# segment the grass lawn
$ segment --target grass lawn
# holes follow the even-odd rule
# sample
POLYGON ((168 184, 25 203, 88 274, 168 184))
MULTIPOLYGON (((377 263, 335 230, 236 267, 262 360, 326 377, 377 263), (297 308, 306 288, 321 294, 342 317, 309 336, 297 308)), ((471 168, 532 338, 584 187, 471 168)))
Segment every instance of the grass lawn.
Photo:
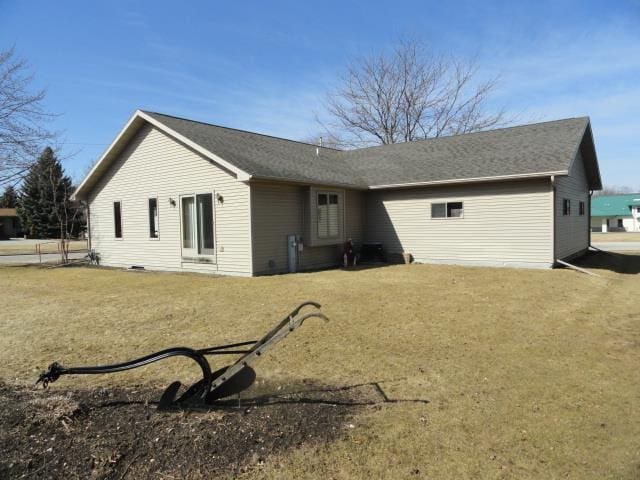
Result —
MULTIPOLYGON (((299 302, 310 299, 320 302, 331 323, 310 321, 265 356, 256 367, 261 389, 274 390, 308 380, 337 387, 377 381, 391 399, 425 399, 430 403, 387 403, 360 410, 340 437, 326 444, 304 443, 300 448, 268 458, 265 464, 245 475, 263 478, 518 478, 632 479, 640 476, 640 274, 640 256, 596 253, 588 265, 601 275, 595 278, 569 270, 544 271, 417 265, 405 265, 355 271, 335 271, 256 278, 214 278, 197 275, 129 272, 105 269, 17 267, 0 267, 0 291, 4 297, 0 326, 0 379, 13 384, 32 384, 40 370, 55 359, 67 365, 118 361, 175 345, 198 347, 257 338, 299 302)), ((197 368, 187 360, 171 360, 122 374, 78 378, 64 377, 50 387, 52 394, 75 386, 145 384, 162 388, 175 379, 186 381, 197 377, 197 368)))
MULTIPOLYGON (((41 243, 41 253, 57 253, 59 243, 55 240, 29 240, 25 241, 21 240, 2 240, 0 243, 0 255, 34 254, 36 253, 36 244, 41 243)), ((81 251, 87 249, 87 241, 83 240, 72 240, 69 247, 70 251, 81 251)))
POLYGON ((591 234, 591 239, 593 243, 602 242, 640 242, 640 232, 609 232, 605 233, 593 232, 591 234))

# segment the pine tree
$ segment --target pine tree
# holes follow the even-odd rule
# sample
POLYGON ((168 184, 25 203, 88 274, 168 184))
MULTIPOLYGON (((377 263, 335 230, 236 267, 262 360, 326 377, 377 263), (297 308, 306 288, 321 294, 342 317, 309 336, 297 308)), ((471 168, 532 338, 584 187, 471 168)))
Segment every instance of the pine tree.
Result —
POLYGON ((15 189, 12 185, 6 187, 4 192, 2 196, 0 196, 0 208, 16 208, 18 201, 18 197, 17 193, 15 189))
POLYGON ((43 151, 38 160, 29 171, 22 185, 17 211, 25 231, 30 238, 67 238, 77 232, 72 231, 77 225, 78 211, 77 207, 70 199, 73 189, 70 177, 66 176, 62 166, 51 148, 47 147, 43 151))

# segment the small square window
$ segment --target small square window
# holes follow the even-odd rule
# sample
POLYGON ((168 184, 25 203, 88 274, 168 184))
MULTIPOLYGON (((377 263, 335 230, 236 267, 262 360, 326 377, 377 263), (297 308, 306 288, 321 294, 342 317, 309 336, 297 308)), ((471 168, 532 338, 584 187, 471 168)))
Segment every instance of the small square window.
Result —
POLYGON ((446 203, 432 203, 431 206, 431 217, 434 218, 446 218, 446 203))
POLYGON ((463 216, 463 202, 450 202, 448 203, 447 204, 447 217, 451 217, 458 218, 463 216))
POLYGON ((463 202, 446 202, 444 203, 431 203, 431 218, 463 218, 463 202))
POLYGON ((565 199, 567 198, 563 199, 563 216, 567 216, 571 215, 571 203, 570 199, 565 199))

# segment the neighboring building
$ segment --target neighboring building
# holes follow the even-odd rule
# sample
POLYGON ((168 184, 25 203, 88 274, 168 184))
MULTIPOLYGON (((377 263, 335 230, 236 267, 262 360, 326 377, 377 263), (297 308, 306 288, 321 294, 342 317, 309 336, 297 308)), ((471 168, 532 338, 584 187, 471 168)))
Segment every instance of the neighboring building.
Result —
POLYGON ((4 240, 21 235, 22 233, 21 225, 15 208, 0 208, 0 240, 4 240))
POLYGON ((636 232, 640 231, 640 193, 634 194, 612 195, 594 197, 591 202, 591 230, 595 232, 604 232, 619 231, 636 232))
POLYGON ((89 238, 103 265, 179 271, 196 271, 235 275, 258 275, 319 268, 339 264, 345 240, 351 237, 357 249, 365 242, 380 242, 390 257, 408 253, 418 262, 503 266, 548 267, 586 251, 589 244, 589 193, 602 187, 589 118, 575 118, 436 139, 344 151, 207 124, 156 113, 137 111, 75 192, 76 198, 87 201, 89 238))

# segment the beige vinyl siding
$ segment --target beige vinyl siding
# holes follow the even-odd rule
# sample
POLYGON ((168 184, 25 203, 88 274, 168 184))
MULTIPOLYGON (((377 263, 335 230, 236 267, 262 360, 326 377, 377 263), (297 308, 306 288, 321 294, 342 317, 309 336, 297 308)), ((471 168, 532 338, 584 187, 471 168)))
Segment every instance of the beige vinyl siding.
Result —
MULTIPOLYGON (((287 235, 297 235, 303 238, 303 251, 299 252, 298 270, 306 270, 334 266, 339 262, 343 249, 342 243, 322 246, 309 246, 305 236, 309 236, 311 219, 308 213, 308 203, 312 198, 310 194, 315 189, 326 191, 321 187, 311 187, 291 185, 279 183, 253 183, 251 187, 252 223, 254 274, 263 274, 284 273, 288 271, 287 235)), ((340 227, 349 235, 361 237, 363 228, 362 193, 346 190, 340 199, 344 199, 345 211, 344 218, 348 219, 346 225, 340 227)))
POLYGON ((253 249, 253 269, 255 274, 274 273, 283 273, 288 271, 287 236, 291 234, 302 235, 302 223, 304 192, 302 188, 293 186, 276 184, 251 185, 251 197, 253 249))
POLYGON ((209 160, 152 126, 144 125, 89 194, 92 246, 100 255, 102 265, 124 267, 139 265, 147 269, 192 271, 236 275, 251 275, 249 187, 209 160), (182 261, 180 213, 180 195, 212 192, 214 208, 215 263, 191 263, 182 261), (148 198, 158 198, 158 239, 149 238, 148 198), (122 201, 122 239, 114 239, 113 201, 122 201), (216 201, 216 194, 222 195, 224 203, 216 201), (170 205, 170 199, 175 200, 175 206, 170 205))
POLYGON ((570 257, 580 253, 587 249, 589 245, 589 189, 582 157, 579 151, 569 171, 569 175, 556 177, 555 212, 556 229, 555 234, 555 254, 557 260, 570 257), (571 215, 563 216, 563 201, 566 197, 571 200, 571 215), (579 216, 579 201, 585 201, 585 216, 579 216))
POLYGON ((457 186, 387 190, 370 192, 367 198, 366 240, 382 242, 385 250, 392 254, 405 252, 413 255, 415 261, 427 263, 453 263, 504 266, 550 267, 553 262, 552 188, 549 179, 518 181, 457 186), (464 218, 431 219, 431 203, 448 202, 463 201, 464 218))
POLYGON ((351 238, 356 248, 360 247, 365 238, 365 192, 353 190, 347 190, 345 193, 345 238, 351 238))

